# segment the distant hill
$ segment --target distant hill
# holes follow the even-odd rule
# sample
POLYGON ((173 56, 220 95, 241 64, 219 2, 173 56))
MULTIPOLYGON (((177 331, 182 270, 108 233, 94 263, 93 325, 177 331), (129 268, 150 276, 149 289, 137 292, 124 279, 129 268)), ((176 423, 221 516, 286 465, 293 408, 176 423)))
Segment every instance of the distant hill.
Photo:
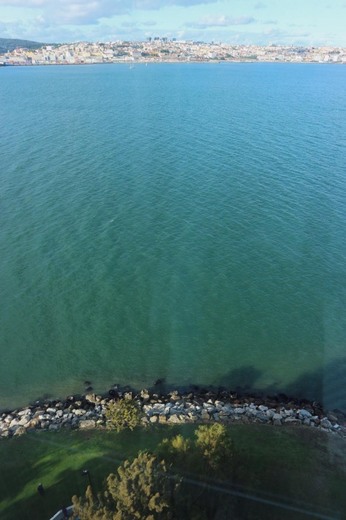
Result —
POLYGON ((9 51, 11 51, 17 48, 21 48, 23 47, 29 49, 37 49, 46 44, 32 41, 18 39, 14 39, 0 38, 0 54, 9 51))

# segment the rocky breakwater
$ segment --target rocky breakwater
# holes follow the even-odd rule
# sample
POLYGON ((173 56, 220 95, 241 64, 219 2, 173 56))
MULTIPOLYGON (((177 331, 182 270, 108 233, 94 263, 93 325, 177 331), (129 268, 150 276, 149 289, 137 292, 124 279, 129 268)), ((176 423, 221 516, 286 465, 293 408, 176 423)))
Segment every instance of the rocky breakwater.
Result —
POLYGON ((238 397, 227 391, 217 392, 209 391, 201 393, 195 392, 186 393, 173 391, 163 395, 145 390, 138 393, 111 389, 107 396, 88 394, 84 396, 72 396, 64 400, 37 402, 29 407, 0 413, 0 438, 4 439, 14 436, 19 436, 32 431, 57 431, 61 429, 78 429, 82 430, 100 428, 106 428, 106 412, 108 404, 121 399, 134 399, 142 413, 141 422, 146 427, 156 424, 209 423, 214 421, 225 423, 260 423, 278 426, 293 426, 300 425, 340 435, 346 438, 346 417, 342 412, 337 411, 326 413, 317 403, 303 402, 278 398, 238 397))

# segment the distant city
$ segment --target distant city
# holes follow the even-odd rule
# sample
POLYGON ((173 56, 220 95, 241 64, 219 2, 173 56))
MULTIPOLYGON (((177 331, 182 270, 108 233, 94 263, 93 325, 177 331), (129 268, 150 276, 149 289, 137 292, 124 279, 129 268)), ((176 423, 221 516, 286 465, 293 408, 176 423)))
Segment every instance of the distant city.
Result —
POLYGON ((22 47, 0 54, 0 65, 20 65, 24 66, 37 65, 80 64, 115 63, 131 63, 182 62, 279 62, 302 63, 333 63, 346 64, 346 48, 327 47, 307 47, 270 45, 266 46, 246 45, 236 45, 221 43, 207 43, 200 41, 186 41, 162 37, 154 37, 141 42, 118 41, 103 43, 78 42, 78 43, 42 45, 40 48, 32 49, 22 47))

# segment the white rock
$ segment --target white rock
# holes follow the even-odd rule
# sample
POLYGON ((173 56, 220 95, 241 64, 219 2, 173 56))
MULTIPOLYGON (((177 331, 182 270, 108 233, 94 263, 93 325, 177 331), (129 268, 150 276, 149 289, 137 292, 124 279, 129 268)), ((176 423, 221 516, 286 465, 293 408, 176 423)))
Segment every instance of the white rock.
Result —
POLYGON ((94 422, 96 421, 92 420, 88 419, 89 420, 80 421, 79 426, 80 429, 91 429, 95 428, 96 423, 94 422))
POLYGON ((253 416, 257 416, 258 410, 255 408, 253 408, 249 407, 246 411, 246 415, 251 417, 253 416))
POLYGON ((92 393, 94 394, 88 394, 85 396, 85 400, 91 403, 95 403, 97 402, 97 398, 96 394, 92 393))
POLYGON ((44 421, 51 420, 51 416, 48 414, 42 414, 38 415, 38 419, 41 421, 44 421))
POLYGON ((289 410, 286 410, 282 412, 281 412, 283 416, 287 417, 291 417, 295 415, 295 412, 291 409, 287 409, 289 410))
POLYGON ((168 422, 174 424, 176 424, 181 423, 180 416, 178 415, 170 415, 168 419, 168 422))
POLYGON ((15 436, 20 436, 27 433, 26 428, 23 426, 17 426, 13 434, 15 436))
POLYGON ((332 424, 328 419, 324 417, 321 421, 321 426, 324 428, 328 429, 332 428, 332 424))
POLYGON ((29 415, 31 414, 31 410, 29 408, 19 411, 17 415, 21 417, 25 415, 29 415))
POLYGON ((27 426, 29 423, 31 419, 30 420, 30 416, 23 416, 18 423, 19 425, 23 426, 27 426))
POLYGON ((35 418, 31 419, 27 426, 29 428, 37 428, 40 424, 40 422, 38 418, 35 418))
POLYGON ((140 391, 140 397, 145 401, 146 401, 150 399, 150 396, 148 390, 144 389, 140 391))
POLYGON ((303 419, 307 418, 311 418, 312 416, 312 414, 308 411, 304 409, 300 409, 299 411, 298 409, 298 415, 303 419))
POLYGON ((85 415, 86 411, 83 409, 73 409, 72 412, 75 416, 80 416, 85 415))
POLYGON ((159 414, 164 412, 165 410, 165 405, 160 403, 155 403, 153 407, 153 414, 159 415, 159 414))

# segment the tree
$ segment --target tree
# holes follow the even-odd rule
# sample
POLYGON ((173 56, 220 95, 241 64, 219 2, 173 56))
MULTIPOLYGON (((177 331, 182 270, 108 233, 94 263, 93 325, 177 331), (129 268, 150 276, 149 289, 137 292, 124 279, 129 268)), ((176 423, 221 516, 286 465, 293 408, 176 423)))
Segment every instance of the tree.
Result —
POLYGON ((195 441, 186 438, 179 434, 170 439, 167 438, 163 440, 159 447, 159 453, 162 457, 178 467, 188 471, 192 468, 201 473, 209 474, 211 472, 223 475, 223 470, 227 470, 228 473, 233 464, 234 452, 233 442, 231 438, 229 430, 226 426, 219 423, 215 423, 211 425, 201 425, 195 431, 195 441))
POLYGON ((170 439, 166 438, 162 441, 158 448, 158 452, 161 457, 166 460, 172 463, 176 466, 181 469, 188 469, 191 464, 191 458, 194 454, 193 445, 190 439, 187 439, 180 434, 179 434, 174 437, 170 439))
POLYGON ((115 429, 119 432, 127 428, 132 430, 140 424, 141 413, 138 404, 132 399, 122 399, 115 402, 111 402, 107 404, 106 412, 105 414, 108 428, 115 429))
POLYGON ((211 469, 217 472, 221 471, 232 464, 233 460, 233 450, 234 452, 233 443, 229 431, 226 426, 219 423, 213 423, 215 424, 199 426, 195 432, 196 438, 196 447, 201 452, 202 456, 211 469))
POLYGON ((110 474, 107 478, 105 491, 95 498, 89 485, 84 498, 73 497, 74 514, 73 518, 83 520, 169 520, 174 518, 174 508, 180 482, 174 476, 169 474, 166 464, 163 460, 158 460, 157 457, 147 452, 139 452, 137 457, 132 462, 126 461, 118 468, 117 474, 110 474))
POLYGON ((107 479, 107 487, 108 493, 114 502, 116 511, 114 516, 114 520, 166 520, 173 518, 174 498, 179 485, 175 478, 169 475, 166 464, 163 460, 159 461, 155 456, 146 452, 139 452, 138 456, 131 462, 125 461, 123 465, 118 468, 117 475, 111 473, 107 479))
POLYGON ((85 495, 85 498, 77 497, 76 495, 72 497, 73 511, 73 519, 84 520, 113 520, 113 515, 111 509, 108 504, 102 502, 102 498, 100 494, 97 499, 93 494, 90 484, 87 488, 85 495))
POLYGON ((234 457, 234 450, 229 428, 219 423, 209 425, 201 425, 195 431, 195 440, 184 438, 181 434, 169 439, 164 439, 159 448, 159 454, 172 463, 174 468, 183 473, 182 490, 184 497, 183 518, 200 520, 222 518, 232 518, 233 511, 236 504, 234 500, 225 496, 222 492, 215 489, 215 479, 222 484, 229 481, 233 481, 234 457))

